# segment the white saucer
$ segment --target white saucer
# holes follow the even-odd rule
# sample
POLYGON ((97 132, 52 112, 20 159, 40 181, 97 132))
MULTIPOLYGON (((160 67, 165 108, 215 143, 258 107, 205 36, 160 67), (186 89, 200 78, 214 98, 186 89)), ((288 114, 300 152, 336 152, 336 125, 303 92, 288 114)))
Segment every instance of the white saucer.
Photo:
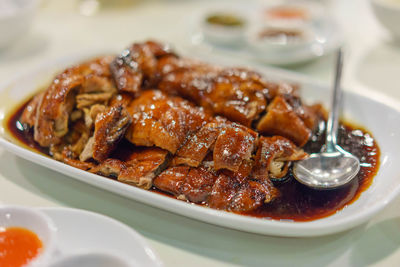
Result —
POLYGON ((132 266, 145 266, 156 267, 163 266, 161 262, 153 250, 147 243, 138 233, 127 226, 111 218, 95 213, 87 211, 69 208, 39 208, 39 210, 45 213, 53 220, 57 230, 57 247, 58 251, 54 258, 60 258, 71 255, 86 253, 101 252, 113 254, 126 260, 132 266))

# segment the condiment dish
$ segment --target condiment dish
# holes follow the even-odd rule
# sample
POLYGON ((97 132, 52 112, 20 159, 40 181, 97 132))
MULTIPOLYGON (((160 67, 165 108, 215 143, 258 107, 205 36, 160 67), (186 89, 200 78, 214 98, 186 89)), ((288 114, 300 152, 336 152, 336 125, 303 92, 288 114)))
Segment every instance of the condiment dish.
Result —
POLYGON ((209 42, 217 45, 232 46, 238 46, 243 44, 245 32, 247 24, 246 18, 240 12, 233 10, 228 11, 211 11, 205 14, 200 26, 205 39, 209 42))
POLYGON ((35 267, 46 266, 50 261, 52 256, 56 249, 56 239, 57 229, 51 218, 44 213, 36 209, 27 207, 17 206, 0 206, 0 228, 17 227, 23 228, 29 230, 38 236, 41 241, 43 246, 42 250, 37 257, 30 261, 27 267, 35 267))

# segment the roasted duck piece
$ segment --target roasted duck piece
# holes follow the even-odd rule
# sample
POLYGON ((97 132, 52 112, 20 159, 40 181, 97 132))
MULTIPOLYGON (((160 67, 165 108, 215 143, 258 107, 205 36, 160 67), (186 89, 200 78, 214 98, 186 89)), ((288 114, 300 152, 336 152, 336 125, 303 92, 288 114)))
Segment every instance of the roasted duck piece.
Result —
POLYGON ((151 41, 148 41, 144 43, 135 43, 130 48, 123 51, 120 56, 116 57, 110 64, 110 69, 115 81, 116 85, 120 91, 129 92, 136 96, 145 82, 149 84, 150 81, 155 79, 155 73, 157 66, 157 62, 160 57, 174 54, 170 50, 168 46, 151 41))
MULTIPOLYGON (((40 100, 37 108, 38 110, 34 127, 34 139, 42 146, 46 147, 60 143, 62 139, 68 132, 69 117, 75 106, 77 101, 82 93, 90 94, 95 97, 99 94, 108 93, 109 98, 116 92, 109 69, 109 64, 113 57, 102 57, 67 69, 56 77, 49 87, 44 93, 40 100)), ((103 96, 101 102, 106 102, 103 96)))
POLYGON ((124 84, 117 87, 122 91, 130 91, 137 94, 140 86, 144 88, 157 88, 171 95, 178 95, 187 99, 202 107, 208 112, 214 115, 220 115, 232 121, 237 122, 247 127, 251 127, 265 135, 279 135, 289 138, 299 146, 303 146, 308 140, 321 114, 320 110, 306 106, 302 103, 295 86, 285 83, 276 83, 267 81, 258 73, 242 68, 222 68, 179 57, 169 50, 162 49, 163 45, 152 42, 135 44, 114 60, 111 69, 117 84, 124 84), (135 86, 126 86, 123 82, 139 76, 138 81, 135 86), (125 73, 126 78, 120 77, 119 73, 125 73), (281 116, 282 113, 289 114, 288 118, 281 116), (122 62, 120 65, 115 62, 122 62), (274 99, 280 97, 278 101, 274 99), (291 128, 287 128, 289 124, 291 128))
POLYGON ((244 212, 256 209, 264 203, 268 203, 278 196, 279 192, 270 182, 264 181, 246 180, 242 181, 236 177, 232 177, 225 174, 213 171, 204 166, 195 168, 186 166, 179 166, 169 168, 156 177, 154 181, 154 185, 161 190, 173 194, 179 199, 184 200, 188 200, 195 203, 201 203, 216 209, 220 209, 244 212))
POLYGON ((308 155, 297 147, 289 140, 283 137, 274 137, 270 138, 262 137, 259 142, 259 135, 254 131, 242 125, 234 123, 222 118, 208 116, 203 110, 192 105, 188 101, 176 96, 169 96, 157 90, 148 90, 130 103, 127 108, 133 120, 126 134, 126 139, 136 146, 154 146, 168 150, 174 157, 172 165, 184 165, 192 167, 199 167, 209 154, 213 171, 224 170, 229 171, 229 175, 236 176, 241 179, 246 179, 251 176, 254 163, 259 167, 263 167, 263 172, 254 170, 258 180, 268 180, 270 174, 276 177, 283 177, 287 172, 288 161, 303 159, 308 155), (255 162, 253 156, 258 151, 255 162))
POLYGON ((259 145, 255 157, 255 164, 252 175, 255 179, 265 181, 270 179, 283 178, 287 173, 290 162, 306 158, 307 154, 302 150, 297 148, 294 143, 287 139, 280 136, 275 136, 271 137, 260 137, 259 141, 259 145))
POLYGON ((150 146, 154 145, 169 151, 175 153, 188 135, 196 131, 209 120, 209 116, 200 108, 196 107, 192 104, 178 97, 170 97, 159 91, 147 91, 129 104, 127 108, 133 119, 132 124, 127 131, 126 138, 134 144, 140 146, 150 146))
POLYGON ((99 174, 110 177, 115 177, 119 181, 137 186, 148 190, 153 184, 153 179, 167 167, 169 160, 168 151, 159 148, 139 147, 134 148, 127 145, 123 147, 119 148, 123 150, 122 157, 115 158, 111 157, 89 170, 90 172, 99 174))
POLYGON ((287 174, 291 161, 303 159, 308 155, 299 147, 304 145, 321 113, 320 106, 306 106, 302 104, 296 88, 285 83, 278 84, 265 81, 259 73, 239 68, 223 68, 179 57, 165 46, 152 41, 133 45, 117 57, 101 57, 69 68, 59 74, 46 90, 34 97, 22 114, 21 121, 29 128, 33 128, 34 140, 44 147, 48 147, 51 156, 72 166, 146 189, 156 188, 169 193, 182 200, 199 203, 213 208, 246 213, 274 200, 280 193, 270 180, 282 178, 287 174))

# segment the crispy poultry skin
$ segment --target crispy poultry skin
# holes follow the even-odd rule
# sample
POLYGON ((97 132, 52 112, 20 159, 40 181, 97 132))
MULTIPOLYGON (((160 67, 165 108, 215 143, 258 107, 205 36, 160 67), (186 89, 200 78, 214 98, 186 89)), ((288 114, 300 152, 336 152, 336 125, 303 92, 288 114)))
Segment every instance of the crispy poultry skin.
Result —
POLYGON ((268 107, 267 113, 259 122, 257 126, 257 130, 261 132, 267 132, 273 135, 281 135, 288 138, 293 141, 300 146, 305 145, 311 135, 311 130, 306 127, 304 122, 300 118, 293 110, 293 108, 287 103, 283 97, 277 95, 273 101, 268 107))
POLYGON ((281 178, 286 175, 289 165, 291 161, 305 159, 308 155, 304 151, 300 150, 295 146, 293 142, 283 137, 279 136, 274 136, 272 137, 260 137, 259 141, 259 145, 254 159, 255 163, 252 175, 255 179, 263 181, 267 181, 271 178, 281 178))
POLYGON ((156 71, 158 58, 169 55, 173 55, 168 46, 162 45, 152 41, 148 41, 144 43, 135 43, 129 48, 125 50, 110 63, 110 70, 115 81, 117 88, 121 91, 132 93, 133 95, 137 95, 141 88, 144 82, 151 83, 149 82, 156 78, 155 73, 156 71))
POLYGON ((117 92, 111 79, 109 67, 112 57, 101 57, 69 68, 57 76, 46 91, 38 104, 36 118, 34 126, 34 139, 42 146, 47 147, 62 142, 62 137, 68 133, 69 116, 73 109, 76 101, 75 97, 78 93, 113 92, 117 92))
POLYGON ((134 185, 148 190, 153 184, 153 180, 167 165, 169 161, 168 152, 165 150, 157 148, 139 147, 140 148, 129 149, 125 149, 124 157, 119 159, 115 158, 108 158, 98 165, 90 169, 90 172, 108 176, 116 177, 118 181, 134 185))
POLYGON ((96 119, 95 126, 94 134, 93 153, 93 158, 99 162, 104 161, 115 148, 119 141, 123 138, 126 131, 131 123, 131 118, 128 112, 124 109, 122 105, 110 108, 103 113, 98 114, 96 119))
POLYGON ((142 146, 150 146, 154 145, 169 151, 174 154, 184 141, 187 136, 199 129, 209 120, 209 116, 201 109, 178 97, 170 97, 159 91, 144 91, 137 99, 133 100, 127 108, 133 119, 132 124, 127 131, 126 138, 135 145, 142 146))
POLYGON ((203 166, 195 168, 186 166, 176 166, 167 169, 154 179, 154 185, 161 190, 174 195, 179 199, 184 200, 188 200, 195 203, 201 203, 212 208, 244 212, 256 209, 264 203, 268 203, 278 196, 279 192, 272 184, 262 181, 249 180, 241 181, 235 177, 231 177, 225 174, 216 172, 203 166))
POLYGON ((178 199, 201 204, 212 208, 236 212, 248 212, 268 203, 279 197, 280 193, 270 180, 285 177, 292 161, 304 159, 307 155, 300 147, 307 142, 313 128, 324 113, 321 105, 307 106, 302 103, 296 87, 285 83, 274 83, 267 81, 258 73, 242 68, 224 68, 177 56, 167 46, 151 41, 134 44, 116 57, 101 57, 69 68, 59 74, 46 90, 33 98, 21 116, 21 122, 33 128, 34 138, 41 146, 49 147, 50 155, 56 159, 80 169, 112 178, 122 182, 146 189, 155 188, 173 195, 178 199))
POLYGON ((111 66, 112 71, 117 84, 124 84, 118 87, 120 91, 129 91, 137 95, 140 87, 145 88, 157 88, 171 95, 177 95, 189 100, 214 115, 219 115, 248 127, 253 127, 260 133, 266 135, 280 135, 291 139, 298 145, 302 146, 307 142, 311 132, 315 126, 319 115, 316 110, 303 104, 297 93, 297 87, 286 83, 276 83, 266 80, 256 72, 241 68, 224 68, 199 62, 194 60, 179 57, 170 50, 163 49, 163 45, 151 42, 133 44, 124 54, 116 58, 111 66), (280 114, 272 112, 268 117, 265 113, 271 110, 276 111, 277 106, 269 107, 276 97, 281 97, 286 103, 288 107, 280 104, 279 108, 292 108, 291 118, 296 120, 296 128, 288 130, 284 127, 271 127, 267 122, 274 121, 282 121, 282 118, 271 117, 280 114), (134 86, 127 86, 126 81, 137 77, 137 81, 134 86), (118 73, 123 73, 127 78, 119 77, 118 73), (114 62, 121 62, 116 68, 114 62))

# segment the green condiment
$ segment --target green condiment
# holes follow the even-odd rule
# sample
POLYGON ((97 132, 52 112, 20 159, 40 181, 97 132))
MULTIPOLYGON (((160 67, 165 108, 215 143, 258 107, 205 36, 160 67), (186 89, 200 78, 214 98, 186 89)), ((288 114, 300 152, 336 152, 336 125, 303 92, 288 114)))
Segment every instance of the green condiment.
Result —
POLYGON ((218 14, 213 14, 207 17, 206 21, 211 24, 219 25, 221 26, 238 27, 243 26, 245 22, 244 21, 243 19, 239 17, 232 14, 224 14, 220 13, 218 14))

